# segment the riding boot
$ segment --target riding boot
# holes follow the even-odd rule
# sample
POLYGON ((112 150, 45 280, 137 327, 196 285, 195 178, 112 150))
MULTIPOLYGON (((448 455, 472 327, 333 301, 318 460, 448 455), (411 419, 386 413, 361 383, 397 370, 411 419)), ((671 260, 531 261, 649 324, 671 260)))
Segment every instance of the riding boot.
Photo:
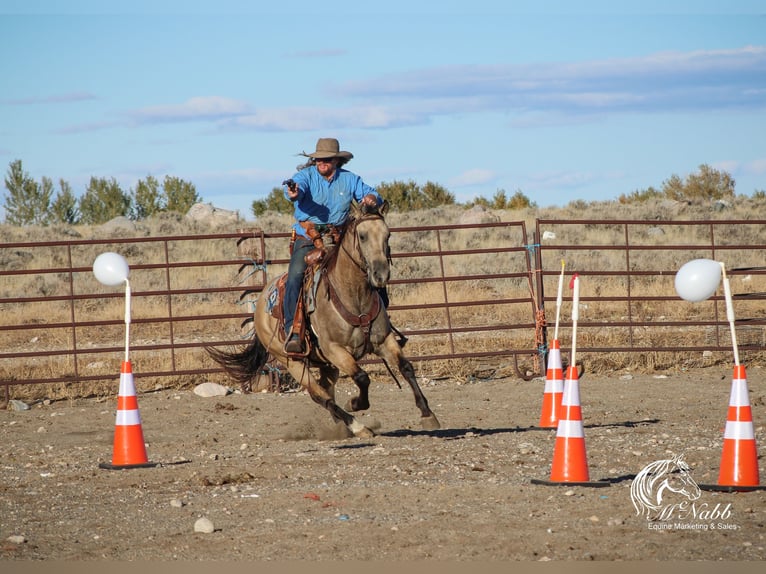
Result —
POLYGON ((283 306, 283 313, 285 325, 285 351, 289 354, 303 354, 303 343, 298 329, 294 327, 295 319, 302 311, 299 301, 302 297, 302 285, 306 264, 304 258, 307 253, 313 249, 312 242, 300 236, 294 243, 289 264, 283 306))

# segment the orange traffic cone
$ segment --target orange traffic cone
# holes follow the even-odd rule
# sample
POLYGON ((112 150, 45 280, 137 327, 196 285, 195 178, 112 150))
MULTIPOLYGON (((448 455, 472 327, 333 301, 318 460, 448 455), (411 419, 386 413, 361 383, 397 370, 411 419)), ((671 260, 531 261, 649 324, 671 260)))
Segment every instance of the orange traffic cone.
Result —
POLYGON ((746 370, 743 365, 735 365, 734 370, 723 443, 721 462, 717 487, 706 485, 699 486, 710 490, 727 490, 732 491, 766 489, 766 486, 760 486, 756 444, 750 402, 749 402, 746 370))
POLYGON ((121 366, 120 382, 113 449, 112 464, 100 463, 99 467, 109 469, 121 469, 143 467, 153 467, 158 465, 148 461, 143 435, 140 415, 130 361, 124 361, 121 366))
POLYGON ((531 480, 536 484, 559 485, 600 486, 610 486, 609 482, 602 481, 590 482, 579 393, 579 386, 577 366, 568 366, 567 371, 557 429, 551 472, 549 481, 531 480))
POLYGON ((559 412, 561 407, 563 391, 563 373, 560 347, 560 343, 557 339, 553 339, 549 350, 543 399, 542 409, 539 423, 539 427, 544 428, 556 428, 559 420, 559 412))

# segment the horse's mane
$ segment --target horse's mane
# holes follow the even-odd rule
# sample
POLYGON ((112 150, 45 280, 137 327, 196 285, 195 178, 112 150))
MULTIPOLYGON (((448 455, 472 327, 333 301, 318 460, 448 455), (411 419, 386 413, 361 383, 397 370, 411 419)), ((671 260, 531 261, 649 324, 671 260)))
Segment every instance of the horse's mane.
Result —
POLYGON ((320 269, 325 272, 329 272, 333 270, 337 261, 339 250, 346 236, 355 232, 357 224, 367 218, 383 218, 383 215, 377 206, 359 205, 359 215, 355 216, 353 213, 349 213, 344 222, 340 227, 340 233, 338 237, 337 244, 331 249, 328 252, 319 265, 320 269))

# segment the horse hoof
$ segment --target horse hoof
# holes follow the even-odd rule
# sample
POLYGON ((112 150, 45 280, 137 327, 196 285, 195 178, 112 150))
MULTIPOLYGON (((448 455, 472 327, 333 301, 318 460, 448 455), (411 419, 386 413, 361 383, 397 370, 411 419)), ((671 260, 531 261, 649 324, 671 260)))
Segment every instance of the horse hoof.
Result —
POLYGON ((363 404, 360 402, 358 397, 354 397, 347 402, 345 406, 345 409, 351 412, 356 412, 369 409, 369 403, 365 403, 363 404))
POLYGON ((440 424, 437 418, 434 414, 430 414, 432 415, 426 416, 421 418, 421 425, 424 430, 436 430, 440 429, 440 424))
POLYGON ((361 438, 368 439, 373 438, 376 436, 374 432, 366 427, 363 427, 362 429, 354 433, 356 437, 361 438))

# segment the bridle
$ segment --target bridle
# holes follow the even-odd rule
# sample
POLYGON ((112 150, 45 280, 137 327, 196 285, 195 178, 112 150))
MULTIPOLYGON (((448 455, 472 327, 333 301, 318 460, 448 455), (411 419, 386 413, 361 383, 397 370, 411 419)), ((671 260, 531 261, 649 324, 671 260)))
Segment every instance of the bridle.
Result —
MULTIPOLYGON (((367 262, 362 252, 359 244, 357 230, 358 224, 364 221, 376 220, 384 220, 383 216, 376 212, 363 214, 359 219, 354 218, 345 226, 343 234, 344 236, 348 233, 353 233, 353 237, 356 256, 348 250, 342 237, 339 242, 339 247, 348 255, 350 259, 364 275, 367 275, 368 269, 367 262)), ((391 262, 390 249, 387 246, 386 255, 389 265, 391 262)))
MULTIPOLYGON (((324 274, 328 287, 328 294, 335 308, 344 320, 352 326, 361 328, 365 334, 365 339, 369 342, 370 326, 380 312, 382 305, 380 297, 375 290, 371 290, 373 295, 370 307, 364 314, 358 315, 350 311, 342 302, 330 278, 330 264, 324 274)), ((359 270, 366 279, 368 272, 368 266, 360 247, 357 234, 357 227, 360 222, 376 219, 382 220, 383 216, 376 212, 364 214, 359 218, 351 220, 344 228, 343 235, 339 242, 339 246, 359 270), (349 251, 344 240, 346 234, 353 233, 353 239, 356 253, 349 251)), ((387 250, 386 257, 390 264, 390 250, 387 250)), ((338 257, 334 257, 332 263, 334 268, 338 257)))

